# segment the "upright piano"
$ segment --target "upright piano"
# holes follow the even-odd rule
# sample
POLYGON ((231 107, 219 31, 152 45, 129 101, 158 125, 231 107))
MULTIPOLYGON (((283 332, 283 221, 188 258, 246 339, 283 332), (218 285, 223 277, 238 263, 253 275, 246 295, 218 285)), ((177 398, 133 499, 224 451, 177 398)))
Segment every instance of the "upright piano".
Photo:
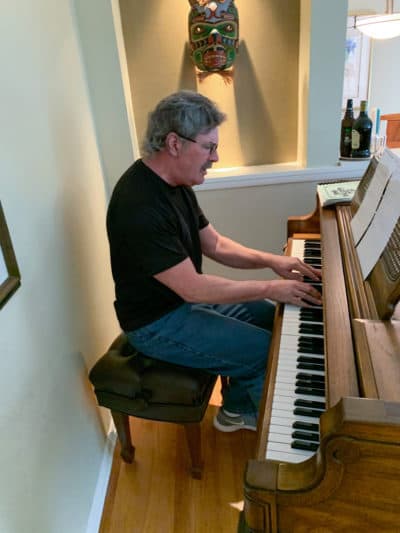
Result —
POLYGON ((320 309, 301 309, 287 305, 278 305, 269 357, 265 389, 260 414, 255 457, 248 462, 245 473, 244 488, 245 498, 240 530, 255 533, 317 532, 321 533, 358 532, 400 532, 400 303, 400 218, 381 257, 364 282, 352 235, 351 220, 360 205, 377 168, 378 160, 372 159, 361 181, 351 204, 322 208, 317 200, 316 210, 309 215, 289 218, 287 253, 298 256, 315 265, 321 264, 323 304, 320 309))

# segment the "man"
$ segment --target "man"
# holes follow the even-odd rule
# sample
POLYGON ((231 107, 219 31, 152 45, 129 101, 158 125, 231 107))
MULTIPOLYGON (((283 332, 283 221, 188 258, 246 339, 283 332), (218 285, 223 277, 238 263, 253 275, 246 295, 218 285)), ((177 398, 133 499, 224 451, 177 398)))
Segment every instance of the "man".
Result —
POLYGON ((116 296, 115 306, 120 325, 136 348, 149 356, 186 366, 205 369, 212 373, 229 376, 229 385, 223 392, 223 404, 214 420, 215 427, 222 431, 255 430, 274 315, 274 301, 306 306, 321 303, 320 294, 309 284, 302 282, 303 276, 318 280, 321 273, 296 258, 281 256, 248 248, 218 233, 205 216, 197 202, 192 186, 202 184, 208 169, 217 161, 218 127, 226 118, 208 98, 192 91, 181 91, 164 98, 150 115, 144 147, 145 157, 136 161, 122 176, 114 189, 107 214, 107 226, 116 296), (238 268, 270 268, 285 279, 236 281, 202 272, 202 255, 228 266, 238 268))

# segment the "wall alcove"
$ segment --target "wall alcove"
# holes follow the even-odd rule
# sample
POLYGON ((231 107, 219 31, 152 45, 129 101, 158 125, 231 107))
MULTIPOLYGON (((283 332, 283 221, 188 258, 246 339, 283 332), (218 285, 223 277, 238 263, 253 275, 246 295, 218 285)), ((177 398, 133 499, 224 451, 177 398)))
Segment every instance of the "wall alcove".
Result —
POLYGON ((200 82, 190 57, 188 46, 188 17, 190 6, 187 0, 172 0, 168 2, 131 0, 120 0, 119 4, 123 39, 135 123, 138 139, 142 138, 145 130, 148 113, 162 97, 181 89, 195 90, 211 98, 228 116, 227 122, 221 127, 219 152, 220 160, 216 167, 235 167, 282 163, 297 160, 298 73, 299 48, 300 0, 274 0, 266 2, 235 0, 239 12, 240 44, 234 67, 233 82, 227 83, 219 73, 212 73, 200 82))
POLYGON ((188 51, 188 17, 190 6, 188 0, 172 0, 168 2, 129 0, 111 0, 127 109, 131 112, 131 127, 135 156, 140 155, 139 143, 143 136, 148 113, 163 96, 182 88, 195 89, 216 101, 228 116, 228 121, 220 129, 220 160, 207 178, 243 175, 256 175, 305 169, 337 166, 338 144, 343 77, 345 26, 347 11, 347 0, 340 0, 333 6, 329 0, 234 0, 239 12, 240 42, 233 82, 227 85, 218 73, 206 77, 202 82, 198 79, 188 51))

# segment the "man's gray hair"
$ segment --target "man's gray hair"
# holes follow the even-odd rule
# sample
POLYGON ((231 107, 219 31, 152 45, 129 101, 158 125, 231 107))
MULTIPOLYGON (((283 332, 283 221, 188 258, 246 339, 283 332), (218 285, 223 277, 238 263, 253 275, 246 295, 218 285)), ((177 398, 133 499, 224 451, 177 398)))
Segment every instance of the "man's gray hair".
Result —
POLYGON ((172 94, 162 99, 156 107, 149 115, 147 130, 143 145, 143 153, 148 156, 159 151, 165 146, 166 136, 171 132, 193 139, 200 133, 207 133, 211 130, 217 127, 226 119, 226 115, 219 110, 216 104, 206 97, 193 91, 183 90, 172 94))

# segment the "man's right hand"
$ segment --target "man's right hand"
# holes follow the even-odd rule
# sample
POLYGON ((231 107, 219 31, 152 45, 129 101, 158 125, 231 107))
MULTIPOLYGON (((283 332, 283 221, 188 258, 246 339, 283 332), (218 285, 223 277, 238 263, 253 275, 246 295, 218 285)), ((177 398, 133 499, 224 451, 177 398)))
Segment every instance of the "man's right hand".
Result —
POLYGON ((268 283, 268 293, 267 298, 277 302, 292 304, 302 307, 309 307, 315 305, 322 305, 322 296, 311 284, 300 281, 292 280, 273 280, 268 283))

